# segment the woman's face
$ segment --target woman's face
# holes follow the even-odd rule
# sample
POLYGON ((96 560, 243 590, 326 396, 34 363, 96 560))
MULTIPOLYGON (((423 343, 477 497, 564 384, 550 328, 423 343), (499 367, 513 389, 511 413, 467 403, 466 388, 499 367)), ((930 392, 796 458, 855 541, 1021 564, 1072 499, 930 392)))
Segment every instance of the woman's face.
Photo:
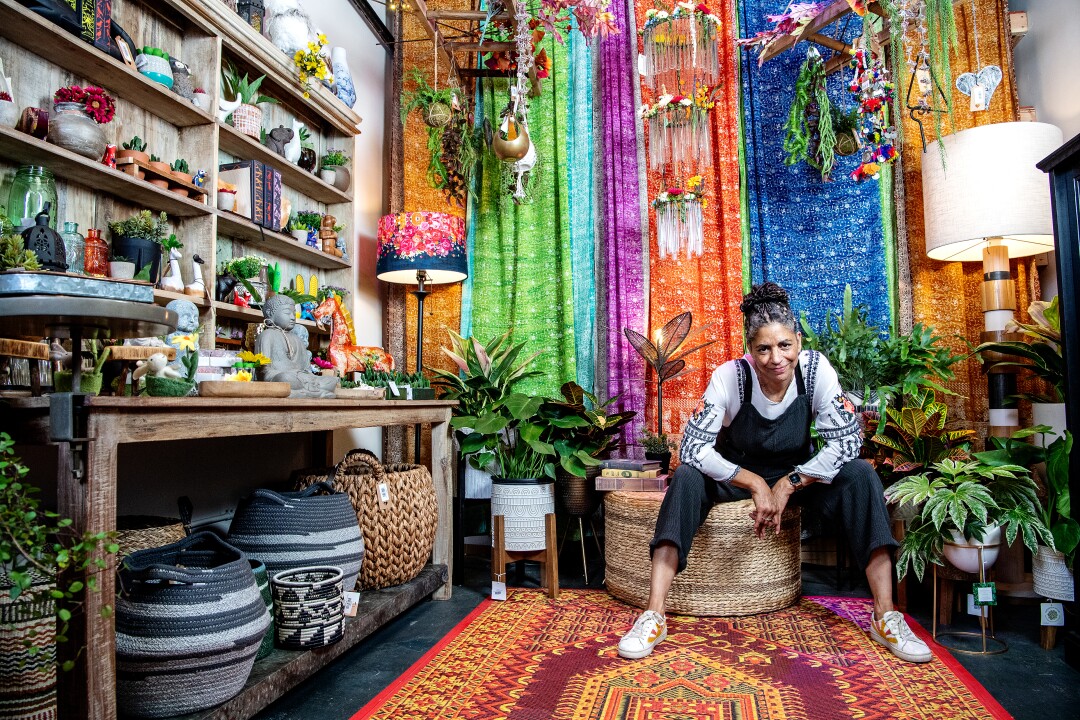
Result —
POLYGON ((772 386, 785 385, 792 379, 801 348, 801 334, 784 325, 774 322, 759 328, 750 343, 750 351, 759 379, 772 386))

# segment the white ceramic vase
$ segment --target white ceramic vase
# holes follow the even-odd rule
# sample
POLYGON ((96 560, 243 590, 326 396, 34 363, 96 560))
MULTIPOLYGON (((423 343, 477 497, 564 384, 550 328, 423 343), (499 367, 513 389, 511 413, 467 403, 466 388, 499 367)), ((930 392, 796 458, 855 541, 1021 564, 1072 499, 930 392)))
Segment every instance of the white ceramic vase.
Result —
POLYGON ((498 515, 504 516, 505 549, 509 551, 525 551, 540 550, 546 548, 545 515, 554 512, 554 480, 547 478, 535 479, 494 479, 492 484, 491 499, 492 518, 498 515))
POLYGON ((1032 569, 1033 577, 1033 588, 1036 593, 1041 596, 1066 602, 1074 601, 1074 581, 1073 572, 1067 567, 1063 553, 1039 545, 1038 550, 1033 559, 1032 569))
POLYGON ((333 47, 331 51, 331 69, 333 74, 337 97, 350 109, 355 105, 357 97, 352 77, 347 63, 345 47, 333 47))
POLYGON ((1001 541, 1001 528, 997 525, 992 525, 987 528, 981 541, 963 537, 958 531, 951 531, 951 541, 946 539, 943 550, 945 558, 956 568, 967 573, 978 574, 980 570, 979 563, 979 551, 977 546, 982 546, 983 569, 992 567, 997 558, 1001 541))

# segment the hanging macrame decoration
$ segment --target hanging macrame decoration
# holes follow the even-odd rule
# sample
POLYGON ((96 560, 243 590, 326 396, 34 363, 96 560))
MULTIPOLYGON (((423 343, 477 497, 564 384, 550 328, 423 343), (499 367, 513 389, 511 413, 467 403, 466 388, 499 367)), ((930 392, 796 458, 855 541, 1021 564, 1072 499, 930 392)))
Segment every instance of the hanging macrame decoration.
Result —
POLYGON ((709 164, 711 151, 709 125, 710 112, 715 105, 715 88, 709 89, 700 87, 690 96, 662 94, 654 105, 643 105, 639 114, 646 121, 649 143, 649 167, 664 173, 671 166, 682 165, 691 169, 709 164))
POLYGON ((854 73, 849 90, 858 95, 858 132, 862 147, 861 164, 849 175, 852 179, 860 181, 870 178, 877 178, 882 165, 895 161, 897 153, 894 143, 897 134, 895 128, 889 125, 886 118, 886 110, 894 95, 894 88, 882 59, 874 55, 864 46, 860 45, 855 51, 851 63, 854 73))
POLYGON ((720 82, 719 51, 719 38, 723 21, 705 5, 684 2, 676 4, 673 10, 652 9, 646 10, 646 22, 641 32, 644 50, 644 76, 647 87, 654 90, 659 87, 685 88, 690 92, 701 86, 710 87, 720 82))
POLYGON ((824 63, 818 51, 811 45, 797 78, 794 97, 785 130, 784 149, 787 154, 784 164, 793 165, 803 161, 820 172, 823 183, 830 180, 835 161, 836 136, 833 127, 833 115, 832 106, 826 90, 826 76, 824 63))
POLYGON ((704 231, 704 220, 703 213, 708 201, 704 194, 702 175, 696 175, 687 179, 684 187, 670 187, 659 194, 652 204, 656 212, 657 235, 660 258, 677 257, 683 248, 688 259, 692 256, 701 256, 703 251, 704 231))

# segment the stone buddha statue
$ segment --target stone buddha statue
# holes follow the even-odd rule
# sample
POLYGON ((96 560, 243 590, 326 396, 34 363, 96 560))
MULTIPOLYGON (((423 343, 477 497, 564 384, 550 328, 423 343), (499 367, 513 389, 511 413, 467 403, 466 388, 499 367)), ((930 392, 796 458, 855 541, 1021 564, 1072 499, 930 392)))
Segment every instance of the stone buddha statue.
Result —
POLYGON ((310 353, 301 339, 293 330, 296 324, 295 313, 295 302, 287 296, 277 293, 264 301, 262 308, 265 319, 265 328, 255 339, 255 351, 271 359, 271 363, 258 368, 259 379, 264 381, 287 382, 292 388, 289 398, 334 398, 339 378, 313 375, 310 368, 310 353))

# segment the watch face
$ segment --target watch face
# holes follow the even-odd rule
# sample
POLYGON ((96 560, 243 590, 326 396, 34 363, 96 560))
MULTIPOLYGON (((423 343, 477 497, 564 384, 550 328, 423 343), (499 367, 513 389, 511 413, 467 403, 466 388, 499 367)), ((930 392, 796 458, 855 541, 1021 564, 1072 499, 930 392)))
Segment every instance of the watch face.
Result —
POLYGON ((789 475, 789 480, 792 485, 796 487, 801 486, 802 482, 801 476, 797 473, 793 473, 789 475))

